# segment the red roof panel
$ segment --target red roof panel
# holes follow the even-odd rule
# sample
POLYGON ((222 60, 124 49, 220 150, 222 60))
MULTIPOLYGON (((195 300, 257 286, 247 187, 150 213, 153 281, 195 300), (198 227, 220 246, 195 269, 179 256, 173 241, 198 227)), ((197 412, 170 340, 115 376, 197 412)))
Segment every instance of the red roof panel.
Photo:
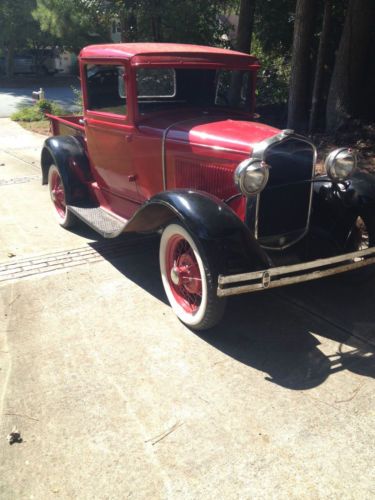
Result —
POLYGON ((237 59, 248 64, 257 64, 257 59, 253 56, 243 53, 226 49, 188 44, 160 43, 125 43, 123 44, 113 44, 93 45, 83 48, 80 54, 80 58, 89 59, 111 58, 120 59, 131 59, 136 56, 154 56, 158 57, 165 56, 175 56, 181 58, 189 56, 195 56, 212 61, 216 58, 222 60, 226 58, 237 59))

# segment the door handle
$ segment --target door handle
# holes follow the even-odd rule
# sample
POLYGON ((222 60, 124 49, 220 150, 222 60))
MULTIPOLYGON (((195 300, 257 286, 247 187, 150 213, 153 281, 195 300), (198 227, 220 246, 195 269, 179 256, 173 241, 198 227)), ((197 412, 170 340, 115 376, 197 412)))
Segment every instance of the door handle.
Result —
POLYGON ((80 118, 78 122, 79 122, 80 125, 85 125, 86 123, 86 119, 84 118, 80 118))

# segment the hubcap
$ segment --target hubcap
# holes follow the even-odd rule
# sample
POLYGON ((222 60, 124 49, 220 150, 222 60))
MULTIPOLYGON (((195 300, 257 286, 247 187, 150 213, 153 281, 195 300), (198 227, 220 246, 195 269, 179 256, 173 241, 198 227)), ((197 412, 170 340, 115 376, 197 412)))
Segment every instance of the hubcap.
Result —
POLYGON ((56 210, 60 217, 63 218, 65 217, 66 209, 65 193, 61 178, 58 172, 54 171, 51 177, 51 186, 50 190, 51 198, 54 204, 56 210))
POLYGON ((201 303, 202 297, 202 279, 198 263, 192 248, 188 242, 182 236, 176 235, 170 239, 167 246, 166 259, 167 269, 169 269, 169 281, 172 293, 178 303, 186 312, 193 313, 197 311, 201 303))
POLYGON ((171 279, 174 285, 178 285, 180 280, 180 275, 179 270, 175 265, 171 270, 171 279))

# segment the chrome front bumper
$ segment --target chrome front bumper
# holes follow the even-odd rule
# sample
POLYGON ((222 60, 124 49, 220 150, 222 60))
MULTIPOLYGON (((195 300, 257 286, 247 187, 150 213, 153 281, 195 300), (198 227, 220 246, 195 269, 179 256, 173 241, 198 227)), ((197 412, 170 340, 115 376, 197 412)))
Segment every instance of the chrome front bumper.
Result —
POLYGON ((299 283, 333 275, 361 268, 368 265, 375 264, 375 247, 363 250, 333 257, 316 260, 294 265, 276 267, 254 272, 225 276, 220 275, 218 279, 218 284, 217 295, 221 297, 257 291, 299 283))

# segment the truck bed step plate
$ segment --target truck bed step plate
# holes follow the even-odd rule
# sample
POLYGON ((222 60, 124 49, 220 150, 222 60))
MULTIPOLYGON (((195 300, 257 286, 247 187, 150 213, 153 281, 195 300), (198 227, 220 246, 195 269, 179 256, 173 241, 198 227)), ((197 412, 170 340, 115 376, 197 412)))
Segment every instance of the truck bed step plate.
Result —
POLYGON ((119 219, 98 206, 82 205, 68 205, 67 207, 69 211, 75 215, 100 234, 105 238, 114 238, 120 235, 123 231, 128 221, 119 219))

